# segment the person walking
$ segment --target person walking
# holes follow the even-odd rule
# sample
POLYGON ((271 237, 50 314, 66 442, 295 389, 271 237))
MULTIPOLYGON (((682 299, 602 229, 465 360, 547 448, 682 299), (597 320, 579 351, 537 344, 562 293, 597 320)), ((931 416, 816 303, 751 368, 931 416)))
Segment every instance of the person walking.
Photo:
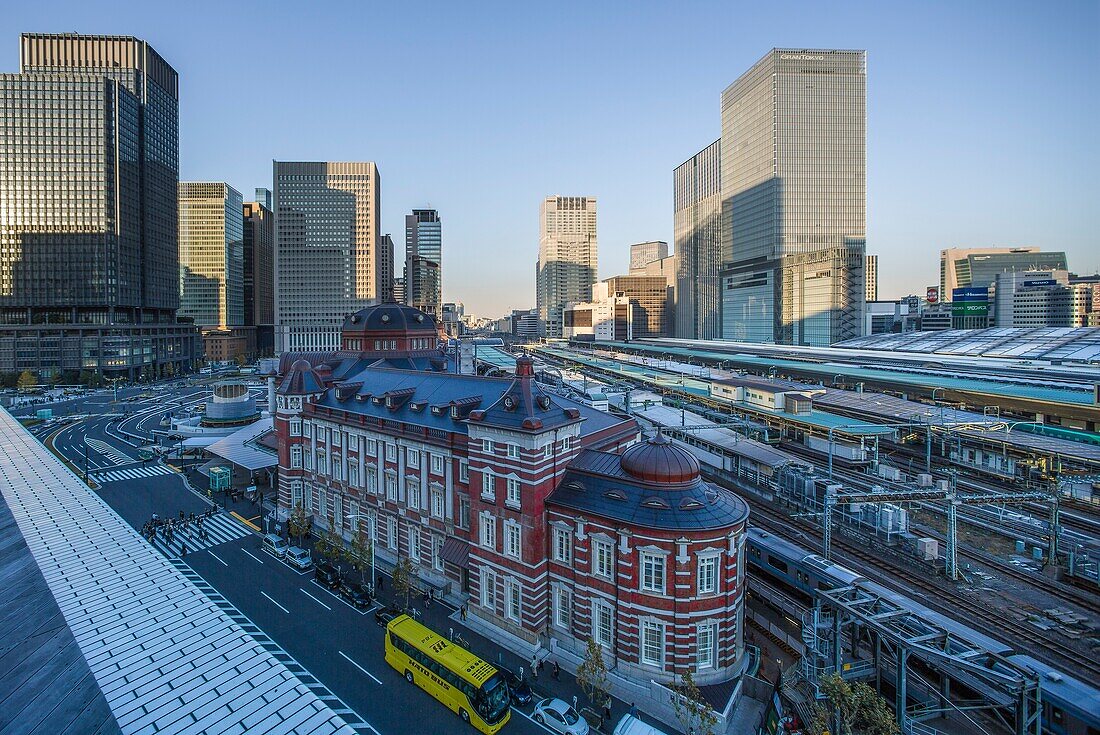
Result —
POLYGON ((572 702, 572 706, 574 710, 577 710, 578 704, 578 699, 577 695, 573 695, 572 702))
POLYGON ((531 665, 531 669, 532 675, 534 680, 537 681, 538 677, 538 665, 537 656, 534 654, 532 654, 531 665))
POLYGON ((467 606, 465 603, 460 606, 460 618, 462 622, 465 622, 467 618, 467 606))
POLYGON ((559 681, 560 667, 556 659, 553 663, 552 672, 553 679, 556 681, 559 681))
POLYGON ((180 553, 181 558, 185 557, 187 552, 187 547, 185 542, 181 542, 181 555, 180 553))
POLYGON ((612 700, 609 694, 606 697, 604 704, 604 719, 606 722, 610 722, 612 718, 612 700))

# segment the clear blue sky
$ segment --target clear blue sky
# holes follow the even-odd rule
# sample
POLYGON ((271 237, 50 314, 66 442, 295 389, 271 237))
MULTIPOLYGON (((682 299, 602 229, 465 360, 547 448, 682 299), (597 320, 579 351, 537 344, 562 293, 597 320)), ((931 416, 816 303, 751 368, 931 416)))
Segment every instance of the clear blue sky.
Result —
POLYGON ((533 306, 539 201, 548 193, 598 196, 601 278, 625 271, 629 242, 672 238, 672 170, 720 134, 719 97, 722 89, 772 47, 864 48, 869 52, 868 251, 880 254, 880 296, 892 298, 938 281, 938 249, 949 246, 1031 245, 1068 251, 1071 269, 1100 270, 1100 84, 1100 2, 931 2, 571 2, 124 2, 6 2, 0 48, 0 71, 17 70, 19 31, 131 34, 147 39, 181 74, 181 178, 225 180, 246 194, 271 182, 271 160, 375 160, 382 175, 383 227, 403 246, 403 213, 414 207, 435 206, 444 220, 444 298, 465 301, 468 311, 493 317, 512 307, 533 306))

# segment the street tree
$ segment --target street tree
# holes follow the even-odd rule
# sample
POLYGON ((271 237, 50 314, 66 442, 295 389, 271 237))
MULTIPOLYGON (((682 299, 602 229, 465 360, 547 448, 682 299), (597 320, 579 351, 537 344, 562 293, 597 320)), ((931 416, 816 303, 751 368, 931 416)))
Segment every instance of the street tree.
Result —
POLYGON ((706 701, 695 682, 693 673, 689 670, 681 673, 678 679, 671 686, 674 693, 672 700, 673 708, 676 716, 685 732, 691 730, 698 735, 715 735, 718 719, 710 704, 706 701))
POLYGON ((339 561, 344 549, 343 541, 335 531, 335 522, 334 518, 331 514, 328 519, 328 527, 319 534, 315 545, 315 549, 320 556, 331 561, 339 561))
POLYGON ((605 701, 609 693, 608 671, 602 656, 602 648, 591 636, 588 640, 583 661, 577 668, 576 677, 578 684, 594 705, 601 706, 605 701))
POLYGON ((302 504, 298 502, 293 509, 288 518, 288 530, 291 536, 298 540, 298 545, 301 545, 302 540, 310 531, 310 517, 306 512, 302 504))
POLYGON ((408 557, 401 557, 395 565, 392 575, 392 583, 395 595, 395 599, 404 597, 404 605, 403 609, 407 610, 409 606, 409 597, 413 587, 414 566, 408 557))
POLYGON ((371 567, 373 552, 373 545, 367 538, 364 530, 359 528, 353 538, 348 553, 348 559, 351 565, 360 575, 360 582, 364 581, 365 572, 371 567))
POLYGON ((17 387, 21 390, 29 390, 37 387, 38 382, 37 378, 33 372, 29 370, 24 370, 19 376, 17 382, 17 387))
POLYGON ((893 712, 888 701, 877 693, 874 688, 863 682, 850 683, 835 673, 822 679, 818 685, 830 707, 815 706, 809 730, 814 735, 833 733, 832 720, 836 719, 838 726, 835 732, 839 735, 896 735, 900 732, 893 712))

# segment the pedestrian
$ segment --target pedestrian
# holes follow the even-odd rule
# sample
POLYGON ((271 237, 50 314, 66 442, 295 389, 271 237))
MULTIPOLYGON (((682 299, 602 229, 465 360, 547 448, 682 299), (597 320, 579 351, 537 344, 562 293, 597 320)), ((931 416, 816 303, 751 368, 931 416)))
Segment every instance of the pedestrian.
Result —
POLYGON ((607 696, 604 703, 604 720, 610 722, 612 717, 612 700, 609 694, 607 696))
POLYGON ((635 704, 632 702, 629 709, 629 714, 634 717, 638 716, 637 715, 637 710, 635 704))
POLYGON ((181 542, 181 555, 180 553, 181 558, 186 556, 187 551, 187 547, 185 542, 181 542))
POLYGON ((538 665, 537 656, 533 653, 531 661, 531 669, 534 681, 537 681, 538 677, 538 665))
POLYGON ((556 659, 553 663, 552 671, 552 675, 555 681, 559 681, 560 667, 556 659))
POLYGON ((460 608, 460 617, 462 622, 465 622, 467 618, 467 605, 464 603, 460 608))
POLYGON ((574 695, 572 699, 572 706, 574 710, 577 710, 578 703, 578 699, 577 695, 574 695))
POLYGON ((424 594, 424 604, 425 608, 429 608, 431 605, 431 590, 426 590, 424 594))
POLYGON ((377 589, 380 591, 384 590, 383 576, 379 575, 378 574, 377 583, 377 589))

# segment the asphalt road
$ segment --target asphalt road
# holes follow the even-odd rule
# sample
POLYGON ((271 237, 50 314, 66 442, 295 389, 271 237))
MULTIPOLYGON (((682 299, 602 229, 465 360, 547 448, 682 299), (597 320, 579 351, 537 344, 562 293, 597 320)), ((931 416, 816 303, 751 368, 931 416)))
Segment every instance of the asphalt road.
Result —
MULTIPOLYGON (((313 572, 301 574, 260 550, 260 535, 249 532, 242 537, 201 550, 192 550, 182 560, 219 592, 382 735, 409 735, 475 732, 435 699, 407 681, 384 662, 383 631, 374 622, 373 611, 357 611, 335 594, 313 582, 313 572)), ((87 452, 88 472, 104 472, 124 468, 148 468, 160 465, 136 461, 135 446, 150 441, 164 411, 179 410, 179 398, 186 403, 203 399, 209 389, 185 389, 160 391, 155 398, 114 405, 110 391, 63 403, 65 414, 90 414, 87 419, 58 428, 36 428, 41 440, 53 433, 54 448, 80 469, 87 452), (122 405, 131 416, 97 415, 122 413, 122 405)), ((181 474, 171 473, 102 483, 96 492, 123 518, 138 530, 155 513, 163 517, 206 511, 211 504, 187 487, 181 474)), ((504 732, 520 734, 549 732, 528 718, 527 714, 516 709, 504 732)), ((439 631, 458 624, 447 619, 452 610, 438 603, 425 612, 424 622, 439 631)), ((19 413, 32 415, 40 405, 27 407, 19 413)), ((219 522, 237 524, 225 515, 219 522)), ((54 402, 55 416, 62 405, 54 402)), ((133 388, 132 396, 144 392, 133 388)))

